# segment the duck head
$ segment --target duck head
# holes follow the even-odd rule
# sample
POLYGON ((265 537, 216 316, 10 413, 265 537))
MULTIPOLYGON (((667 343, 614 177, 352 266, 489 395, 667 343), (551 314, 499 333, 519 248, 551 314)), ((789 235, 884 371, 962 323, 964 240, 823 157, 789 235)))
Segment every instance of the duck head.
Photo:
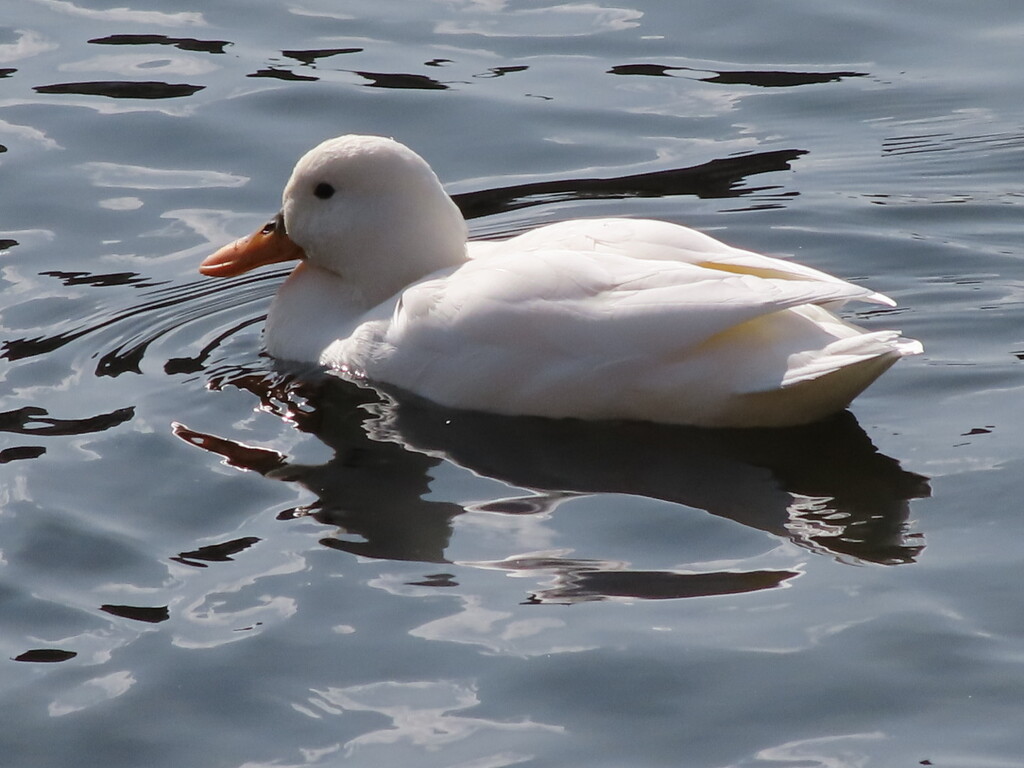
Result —
POLYGON ((325 141, 305 154, 298 162, 284 190, 282 211, 259 231, 222 248, 204 260, 199 269, 202 274, 221 277, 239 275, 261 265, 300 259, 342 277, 346 283, 359 288, 366 296, 381 300, 430 273, 465 261, 467 230, 463 217, 428 164, 412 150, 391 139, 373 136, 347 135, 325 141))

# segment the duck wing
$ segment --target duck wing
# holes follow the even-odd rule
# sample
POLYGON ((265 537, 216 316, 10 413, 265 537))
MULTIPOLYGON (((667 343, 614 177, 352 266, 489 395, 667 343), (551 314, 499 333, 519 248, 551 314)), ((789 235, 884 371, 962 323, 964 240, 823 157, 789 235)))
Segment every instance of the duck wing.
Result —
MULTIPOLYGON (((541 227, 507 240, 494 243, 474 243, 481 253, 497 255, 531 251, 560 250, 613 254, 635 258, 680 262, 731 273, 786 280, 807 280, 830 283, 849 283, 830 274, 792 262, 733 247, 699 231, 665 221, 646 219, 600 218, 570 220, 541 227)), ((859 300, 895 307, 895 302, 882 294, 868 291, 857 296, 859 300)))
POLYGON ((524 250, 472 260, 452 274, 416 284, 397 297, 387 318, 379 312, 327 349, 321 362, 419 394, 442 405, 502 413, 619 418, 616 402, 639 388, 649 394, 662 389, 674 399, 687 398, 687 388, 718 387, 723 396, 782 383, 793 339, 768 340, 779 345, 779 355, 758 355, 772 362, 768 373, 737 360, 728 350, 753 343, 753 338, 734 345, 729 334, 742 338, 746 327, 756 330, 756 319, 805 305, 819 305, 870 297, 872 292, 844 281, 762 277, 673 260, 643 259, 597 250, 524 250))

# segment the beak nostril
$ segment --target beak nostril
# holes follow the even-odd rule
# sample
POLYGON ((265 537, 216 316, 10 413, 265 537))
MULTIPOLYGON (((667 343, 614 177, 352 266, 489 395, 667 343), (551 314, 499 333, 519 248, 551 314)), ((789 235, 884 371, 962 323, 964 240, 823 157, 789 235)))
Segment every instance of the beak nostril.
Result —
POLYGON ((263 235, 277 234, 282 235, 287 235, 283 215, 283 211, 281 211, 276 214, 274 218, 267 222, 260 231, 263 235))

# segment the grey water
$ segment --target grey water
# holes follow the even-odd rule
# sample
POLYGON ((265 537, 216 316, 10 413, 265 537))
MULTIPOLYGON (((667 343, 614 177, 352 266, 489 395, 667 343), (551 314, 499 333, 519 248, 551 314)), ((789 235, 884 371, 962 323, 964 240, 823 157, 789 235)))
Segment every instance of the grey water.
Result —
POLYGON ((1018 2, 817 2, 428 0, 162 3, 155 0, 12 0, 0 18, 0 758, 2 766, 438 766, 649 766, 837 768, 907 766, 1024 766, 1024 511, 1020 506, 1024 455, 1024 7, 1018 2), (902 361, 838 418, 800 430, 719 432, 638 424, 575 424, 452 412, 311 372, 282 371, 259 352, 262 321, 285 268, 218 282, 196 274, 203 256, 273 216, 294 160, 323 139, 349 131, 395 136, 428 159, 464 211, 474 237, 499 237, 565 218, 624 215, 661 218, 698 228, 735 245, 799 261, 893 296, 898 308, 850 307, 849 317, 867 328, 896 328, 925 344, 925 355, 902 361))

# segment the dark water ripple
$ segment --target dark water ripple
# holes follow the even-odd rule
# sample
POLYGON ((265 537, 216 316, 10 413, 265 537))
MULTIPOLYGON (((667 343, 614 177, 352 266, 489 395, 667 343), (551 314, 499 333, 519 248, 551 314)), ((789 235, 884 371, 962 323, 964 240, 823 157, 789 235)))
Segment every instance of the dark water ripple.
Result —
MULTIPOLYGON (((0 344, 0 359, 14 361, 48 354, 69 344, 102 331, 107 331, 95 371, 98 376, 118 376, 124 373, 141 373, 141 362, 148 348, 162 337, 218 312, 230 311, 264 301, 272 295, 286 270, 277 270, 224 281, 197 280, 189 283, 166 285, 133 273, 103 274, 98 275, 82 272, 47 271, 40 274, 55 277, 67 285, 84 285, 110 287, 130 286, 141 291, 143 300, 122 308, 100 311, 91 316, 72 320, 72 329, 48 335, 3 340, 0 344)), ((195 370, 196 359, 176 358, 168 363, 168 373, 195 370)), ((260 313, 236 325, 219 338, 227 338, 235 332, 263 320, 265 315, 260 313)), ((201 358, 208 357, 219 341, 200 353, 201 358)))
POLYGON ((36 92, 44 94, 63 94, 92 95, 129 99, 165 99, 186 97, 204 89, 206 86, 179 83, 175 84, 157 81, 91 81, 64 83, 33 87, 36 92))
POLYGON ((100 606, 99 610, 112 615, 152 624, 160 623, 169 619, 168 606, 138 606, 105 604, 100 606))
POLYGON ((38 458, 46 453, 46 446, 18 446, 0 450, 0 464, 5 464, 14 461, 38 458))
POLYGON ((215 54, 224 54, 227 46, 232 45, 231 41, 217 40, 208 40, 180 37, 171 37, 159 34, 115 34, 88 40, 89 44, 108 45, 163 45, 172 46, 181 50, 203 52, 215 54))
MULTIPOLYGON (((808 72, 763 70, 765 71, 716 71, 712 76, 695 78, 701 81, 729 85, 751 85, 761 87, 790 87, 835 82, 848 78, 866 77, 867 73, 847 71, 823 72, 808 72)), ((697 72, 705 71, 689 67, 652 64, 627 64, 615 66, 608 70, 608 74, 635 76, 670 77, 670 71, 697 72)))
POLYGON ((82 419, 67 419, 51 418, 45 409, 33 406, 27 406, 16 410, 0 413, 0 431, 21 434, 56 436, 78 435, 108 430, 131 419, 135 412, 134 407, 122 408, 112 412, 82 419))
POLYGON ((139 288, 149 288, 165 284, 164 281, 155 282, 150 279, 136 273, 128 272, 97 274, 81 271, 72 272, 56 270, 50 270, 39 273, 44 276, 53 277, 61 281, 63 285, 70 287, 84 285, 100 287, 131 286, 139 288))
POLYGON ((75 652, 57 649, 33 649, 20 654, 12 660, 14 661, 42 663, 56 663, 70 660, 79 655, 75 652))
POLYGON ((274 68, 267 68, 245 75, 251 78, 272 78, 286 81, 301 82, 310 82, 319 80, 319 78, 314 76, 303 75, 291 71, 274 68))
POLYGON ((335 56, 362 52, 364 48, 327 48, 325 49, 289 50, 282 50, 282 55, 299 61, 306 65, 313 66, 318 60, 335 56))
POLYGON ((403 73, 389 73, 358 71, 353 72, 366 80, 371 80, 365 87, 374 87, 396 89, 436 90, 447 90, 450 86, 439 81, 424 75, 403 73))
MULTIPOLYGON (((0 413, 0 431, 12 434, 52 437, 65 437, 103 432, 112 429, 130 421, 135 415, 135 407, 131 406, 118 409, 112 412, 84 418, 68 419, 50 417, 46 409, 38 406, 25 406, 18 409, 0 413)), ((0 450, 0 464, 39 458, 47 453, 47 447, 38 445, 10 446, 0 450)))
POLYGON ((740 197, 781 188, 777 186, 744 187, 740 186, 748 177, 764 173, 789 170, 792 162, 807 153, 802 149, 786 149, 713 160, 698 166, 607 178, 570 179, 536 182, 454 195, 453 199, 468 219, 559 201, 594 199, 620 199, 632 197, 662 197, 680 195, 693 195, 703 199, 740 197))
POLYGON ((182 564, 200 568, 205 568, 209 562, 228 562, 233 560, 234 556, 248 549, 261 540, 256 537, 244 537, 216 544, 206 545, 195 550, 180 553, 170 559, 182 564))
MULTIPOLYGON (((603 570, 595 565, 584 562, 557 577, 553 586, 530 595, 529 602, 567 604, 613 598, 672 599, 738 594, 779 587, 787 580, 797 577, 800 573, 793 571, 763 571, 704 573, 683 573, 603 570)), ((515 570, 521 570, 517 563, 515 570)))

